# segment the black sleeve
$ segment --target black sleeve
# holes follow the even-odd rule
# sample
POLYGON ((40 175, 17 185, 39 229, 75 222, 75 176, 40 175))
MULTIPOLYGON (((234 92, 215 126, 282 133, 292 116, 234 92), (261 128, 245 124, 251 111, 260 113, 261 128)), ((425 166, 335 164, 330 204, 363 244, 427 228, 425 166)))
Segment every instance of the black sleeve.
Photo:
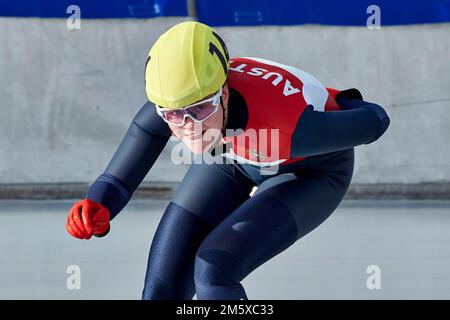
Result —
POLYGON ((110 211, 112 219, 126 204, 158 158, 168 141, 171 135, 171 131, 167 124, 157 115, 154 105, 150 103, 146 103, 135 116, 126 133, 103 174, 99 176, 95 182, 90 186, 86 197, 92 200, 104 204, 110 211))
POLYGON ((291 145, 291 157, 304 157, 327 153, 347 149, 364 144, 368 144, 378 139, 386 130, 389 125, 390 120, 384 109, 380 106, 376 104, 364 101, 360 97, 344 95, 335 97, 341 108, 339 111, 315 111, 311 105, 306 108, 300 117, 294 132, 291 145))

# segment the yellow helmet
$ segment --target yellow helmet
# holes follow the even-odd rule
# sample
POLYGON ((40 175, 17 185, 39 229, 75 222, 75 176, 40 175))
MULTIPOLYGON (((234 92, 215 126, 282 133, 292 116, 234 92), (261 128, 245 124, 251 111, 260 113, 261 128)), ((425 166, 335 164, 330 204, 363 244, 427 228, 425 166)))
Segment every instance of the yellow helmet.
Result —
POLYGON ((155 104, 167 108, 181 108, 204 98, 209 95, 218 91, 225 83, 229 66, 229 55, 225 43, 212 28, 199 22, 190 21, 177 24, 161 35, 150 50, 147 60, 145 74, 145 86, 148 99, 155 104))

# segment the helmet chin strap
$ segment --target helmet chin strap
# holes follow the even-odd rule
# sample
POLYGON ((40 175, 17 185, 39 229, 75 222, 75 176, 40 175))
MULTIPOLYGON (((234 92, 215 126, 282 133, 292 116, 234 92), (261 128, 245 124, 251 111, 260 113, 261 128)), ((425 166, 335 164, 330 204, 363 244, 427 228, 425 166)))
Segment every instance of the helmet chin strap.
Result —
MULTIPOLYGON (((220 99, 220 104, 222 108, 223 113, 222 120, 222 126, 221 133, 222 137, 224 137, 225 131, 225 126, 226 128, 225 121, 225 109, 223 105, 223 100, 221 96, 220 99)), ((208 152, 212 154, 213 156, 217 155, 217 150, 215 149, 218 144, 219 144, 221 139, 219 139, 209 148, 208 152)), ((219 152, 221 153, 225 152, 223 151, 219 152)))
MULTIPOLYGON (((225 143, 224 148, 219 149, 221 150, 216 150, 216 146, 220 144, 220 140, 218 140, 212 145, 208 151, 210 153, 214 156, 215 156, 220 153, 224 153, 228 152, 232 148, 232 144, 229 142, 225 143)), ((222 108, 222 128, 221 130, 222 138, 225 137, 226 124, 225 121, 225 106, 224 108, 222 97, 220 97, 220 105, 222 108)))
POLYGON ((222 137, 225 137, 225 126, 226 128, 225 119, 225 109, 223 104, 223 100, 221 96, 220 98, 220 103, 222 108, 223 114, 223 118, 222 127, 221 131, 222 137))

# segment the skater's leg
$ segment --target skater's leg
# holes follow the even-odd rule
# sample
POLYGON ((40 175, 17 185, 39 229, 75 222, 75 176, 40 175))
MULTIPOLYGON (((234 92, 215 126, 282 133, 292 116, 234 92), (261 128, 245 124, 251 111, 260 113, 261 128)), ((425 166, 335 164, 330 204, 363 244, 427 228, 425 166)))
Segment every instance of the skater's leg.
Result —
POLYGON ((154 236, 150 250, 144 288, 142 296, 143 299, 192 299, 195 292, 193 276, 195 254, 200 244, 211 230, 242 203, 249 198, 249 194, 253 186, 252 182, 237 170, 233 170, 230 164, 192 164, 165 211, 154 236))

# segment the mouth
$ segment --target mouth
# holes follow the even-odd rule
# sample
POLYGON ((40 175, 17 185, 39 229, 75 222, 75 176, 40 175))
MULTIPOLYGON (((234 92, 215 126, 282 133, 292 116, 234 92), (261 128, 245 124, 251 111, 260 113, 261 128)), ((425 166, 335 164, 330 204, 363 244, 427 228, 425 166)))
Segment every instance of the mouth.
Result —
POLYGON ((190 138, 192 140, 196 140, 202 137, 204 133, 206 130, 206 129, 204 130, 200 133, 196 135, 188 134, 184 134, 184 136, 190 138))

